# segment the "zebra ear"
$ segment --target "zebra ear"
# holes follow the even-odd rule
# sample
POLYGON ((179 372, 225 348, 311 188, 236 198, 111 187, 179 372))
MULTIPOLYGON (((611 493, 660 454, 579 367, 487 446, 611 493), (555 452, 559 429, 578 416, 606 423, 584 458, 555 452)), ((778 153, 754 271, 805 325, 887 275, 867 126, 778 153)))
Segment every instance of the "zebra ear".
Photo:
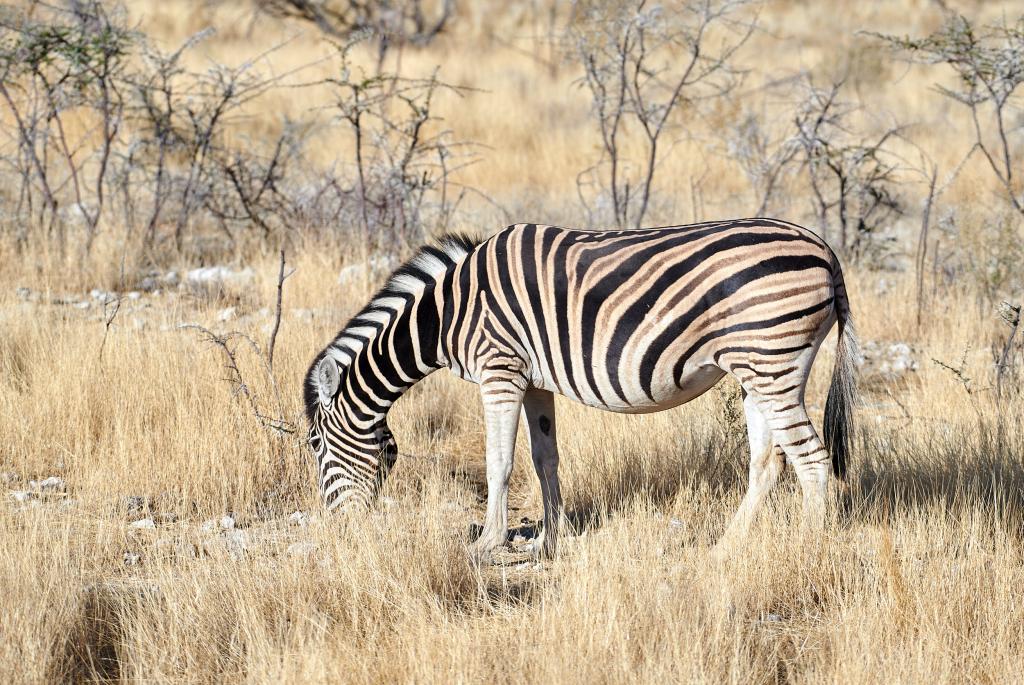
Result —
POLYGON ((328 405, 337 393, 340 385, 340 375, 337 363, 329 357, 325 357, 320 363, 316 371, 317 386, 320 402, 328 405))

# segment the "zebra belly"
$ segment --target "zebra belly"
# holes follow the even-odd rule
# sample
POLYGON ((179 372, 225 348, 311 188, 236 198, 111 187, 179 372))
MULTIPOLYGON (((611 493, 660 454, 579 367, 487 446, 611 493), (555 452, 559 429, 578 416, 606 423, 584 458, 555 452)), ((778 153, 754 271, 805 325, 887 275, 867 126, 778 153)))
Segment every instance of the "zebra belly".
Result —
POLYGON ((559 387, 548 379, 535 379, 534 383, 537 387, 557 393, 579 402, 585 405, 617 413, 638 414, 652 413, 673 408, 686 403, 698 397, 714 386, 725 375, 725 371, 712 364, 703 364, 686 367, 678 385, 671 383, 653 388, 654 400, 642 393, 612 400, 601 401, 594 397, 579 397, 571 389, 559 387))

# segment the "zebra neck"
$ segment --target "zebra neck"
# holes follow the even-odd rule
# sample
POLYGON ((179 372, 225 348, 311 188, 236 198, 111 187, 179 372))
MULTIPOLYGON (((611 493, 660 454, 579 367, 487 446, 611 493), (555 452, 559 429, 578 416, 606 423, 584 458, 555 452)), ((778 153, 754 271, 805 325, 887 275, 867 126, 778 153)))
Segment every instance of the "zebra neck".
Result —
POLYGON ((335 340, 334 347, 349 356, 348 387, 359 408, 359 412, 367 418, 382 419, 393 403, 413 385, 443 365, 438 359, 439 317, 436 303, 430 288, 419 296, 393 294, 376 302, 372 310, 360 315, 357 326, 350 326, 335 340))

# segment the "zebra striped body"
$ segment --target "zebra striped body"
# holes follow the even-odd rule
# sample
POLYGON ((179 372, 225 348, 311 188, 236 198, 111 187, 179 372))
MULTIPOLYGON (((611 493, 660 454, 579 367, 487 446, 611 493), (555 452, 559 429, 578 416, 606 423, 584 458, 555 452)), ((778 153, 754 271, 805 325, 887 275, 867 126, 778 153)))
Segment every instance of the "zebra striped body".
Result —
MULTIPOLYGON (((443 239, 439 247, 428 247, 392 277, 388 284, 315 360, 307 381, 307 408, 312 426, 310 435, 321 464, 321 490, 329 507, 349 499, 372 499, 397 452, 384 421, 388 408, 411 384, 440 367, 481 386, 488 440, 489 513, 479 547, 483 552, 505 539, 505 500, 518 419, 522 409, 545 501, 546 550, 553 553, 554 529, 560 512, 553 407, 554 392, 607 411, 638 413, 668 409, 699 396, 729 372, 743 385, 752 452, 751 489, 733 528, 744 529, 787 458, 793 464, 809 498, 817 503, 829 471, 830 455, 805 415, 802 393, 817 349, 837 319, 841 328, 850 316, 842 274, 834 254, 820 238, 802 227, 767 219, 746 219, 684 226, 622 231, 588 231, 530 224, 510 226, 477 246, 457 238, 443 239)), ((825 437, 832 439, 836 470, 841 473, 850 395, 849 336, 845 336, 830 398, 825 437)))

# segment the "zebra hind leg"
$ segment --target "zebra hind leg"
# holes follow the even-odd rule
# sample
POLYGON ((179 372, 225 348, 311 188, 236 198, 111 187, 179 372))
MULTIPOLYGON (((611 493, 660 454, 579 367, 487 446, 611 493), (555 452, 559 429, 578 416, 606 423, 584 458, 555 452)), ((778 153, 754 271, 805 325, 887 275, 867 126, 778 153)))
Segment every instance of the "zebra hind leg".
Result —
POLYGON ((727 555, 733 546, 741 542, 745 537, 758 511, 773 488, 784 466, 785 457, 779 448, 773 446, 771 430, 763 413, 757 406, 753 396, 744 392, 743 404, 751 453, 747 491, 732 521, 726 531, 715 546, 715 553, 719 556, 727 555))
POLYGON ((805 523, 815 530, 821 529, 825 523, 828 480, 832 469, 830 456, 806 412, 802 384, 800 388, 795 388, 788 392, 775 395, 763 393, 756 403, 765 415, 774 442, 792 465, 803 493, 803 508, 805 523))
POLYGON ((531 455, 535 470, 540 483, 544 510, 543 531, 540 538, 534 542, 537 556, 550 559, 555 555, 559 531, 562 522, 563 510, 558 473, 559 459, 556 438, 554 396, 552 392, 532 389, 525 393, 523 405, 523 418, 526 423, 531 455))

